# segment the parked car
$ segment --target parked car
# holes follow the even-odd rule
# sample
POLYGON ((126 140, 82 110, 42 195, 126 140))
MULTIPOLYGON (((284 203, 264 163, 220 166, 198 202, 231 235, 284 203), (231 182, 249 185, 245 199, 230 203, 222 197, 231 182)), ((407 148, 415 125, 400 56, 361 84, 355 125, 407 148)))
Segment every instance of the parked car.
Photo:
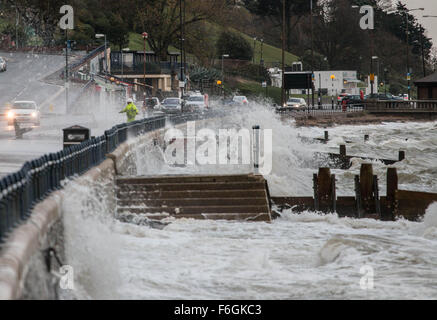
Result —
POLYGON ((0 71, 4 72, 5 71, 7 70, 7 65, 6 60, 2 57, 0 57, 0 71))
POLYGON ((349 95, 344 97, 342 102, 345 101, 346 101, 347 106, 362 106, 364 105, 363 100, 362 101, 360 95, 349 95))
POLYGON ((41 117, 39 108, 34 101, 15 101, 7 112, 8 125, 13 125, 15 120, 18 123, 32 124, 36 126, 40 126, 40 119, 41 117))
POLYGON ((246 96, 234 96, 232 100, 233 104, 240 105, 248 105, 248 98, 247 100, 246 96))
POLYGON ((305 99, 301 98, 289 98, 287 101, 286 106, 289 107, 290 107, 296 110, 304 109, 307 107, 307 103, 306 103, 305 99))
POLYGON ((180 113, 182 109, 182 100, 179 98, 173 97, 171 98, 167 98, 162 101, 161 106, 161 110, 165 112, 166 113, 180 113))
POLYGON ((398 97, 402 100, 409 100, 409 95, 407 94, 400 94, 398 97))
POLYGON ((198 111, 203 110, 207 107, 206 106, 205 96, 199 93, 196 93, 186 97, 183 111, 198 111))
POLYGON ((161 104, 158 98, 157 97, 153 97, 151 98, 146 98, 145 102, 146 104, 147 109, 151 110, 151 109, 155 110, 159 110, 161 108, 161 104))
POLYGON ((389 93, 373 93, 375 94, 370 94, 365 97, 365 100, 373 99, 374 100, 399 100, 399 97, 396 97, 389 93))
POLYGON ((348 96, 350 96, 350 94, 348 93, 340 93, 342 94, 338 95, 337 100, 338 103, 341 103, 343 99, 344 98, 348 96))

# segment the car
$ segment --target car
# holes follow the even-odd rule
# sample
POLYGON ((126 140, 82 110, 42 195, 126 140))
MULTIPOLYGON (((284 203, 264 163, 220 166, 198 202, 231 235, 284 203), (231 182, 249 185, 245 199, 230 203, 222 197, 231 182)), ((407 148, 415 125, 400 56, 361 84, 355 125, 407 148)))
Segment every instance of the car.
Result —
POLYGON ((287 100, 286 106, 297 110, 304 109, 307 107, 307 103, 306 103, 305 99, 301 98, 294 98, 292 97, 287 100))
POLYGON ((350 96, 345 96, 342 101, 346 101, 347 106, 362 106, 364 105, 363 101, 360 96, 361 95, 348 95, 350 96))
POLYGON ((201 94, 193 94, 185 98, 184 110, 182 111, 200 111, 205 109, 206 105, 205 96, 201 94))
POLYGON ((373 93, 375 94, 370 94, 365 97, 365 100, 371 100, 369 99, 376 100, 385 100, 383 101, 392 100, 399 100, 399 97, 396 97, 389 93, 373 93))
POLYGON ((2 57, 0 57, 0 71, 4 72, 7 71, 7 65, 6 60, 2 57))
POLYGON ((397 96, 401 99, 399 100, 409 100, 409 95, 407 94, 401 94, 397 96))
POLYGON ((173 98, 167 98, 162 101, 161 106, 161 110, 165 112, 166 113, 180 113, 182 109, 182 101, 181 99, 176 97, 171 97, 173 98))
POLYGON ((350 96, 350 94, 348 93, 341 93, 337 98, 337 102, 340 103, 342 102, 343 98, 348 97, 346 96, 350 96))
POLYGON ((248 105, 248 100, 246 96, 234 96, 232 100, 232 103, 235 105, 248 105))
POLYGON ((8 121, 8 125, 13 125, 15 121, 20 124, 24 123, 25 124, 31 124, 35 126, 40 126, 40 120, 41 116, 39 108, 34 101, 15 101, 12 105, 8 110, 6 115, 8 121))
POLYGON ((147 109, 160 110, 161 106, 161 104, 158 98, 156 97, 152 97, 150 98, 146 98, 145 103, 147 109))

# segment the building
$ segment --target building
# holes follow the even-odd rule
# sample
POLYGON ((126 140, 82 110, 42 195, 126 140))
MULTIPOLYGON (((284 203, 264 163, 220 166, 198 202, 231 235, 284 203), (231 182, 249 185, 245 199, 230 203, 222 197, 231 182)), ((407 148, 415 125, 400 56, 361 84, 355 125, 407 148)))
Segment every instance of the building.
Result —
POLYGON ((160 61, 160 58, 153 52, 146 52, 146 63, 144 68, 144 51, 124 51, 122 52, 111 52, 110 57, 110 64, 109 73, 118 78, 124 80, 137 84, 134 88, 135 91, 144 86, 144 70, 145 72, 145 81, 149 92, 155 95, 157 91, 168 92, 173 90, 179 86, 175 84, 177 80, 180 67, 180 63, 178 63, 179 52, 168 53, 167 57, 167 61, 160 61))
MULTIPOLYGON (((370 80, 368 76, 366 83, 362 86, 363 83, 357 79, 357 71, 343 71, 339 70, 337 71, 314 71, 314 87, 316 92, 321 91, 323 95, 335 96, 344 92, 358 95, 362 89, 366 95, 371 93, 370 80), (332 74, 335 78, 331 78, 332 74)), ((269 70, 272 86, 278 87, 282 87, 282 72, 281 68, 270 68, 269 70)), ((306 90, 290 90, 290 94, 307 94, 306 90)), ((374 93, 378 93, 378 79, 375 75, 374 93)), ((297 71, 293 68, 286 68, 286 71, 297 71)))
MULTIPOLYGON (((341 93, 347 93, 356 95, 360 95, 360 90, 364 90, 364 94, 371 94, 371 88, 370 79, 368 78, 364 87, 359 85, 363 83, 357 79, 357 71, 343 71, 339 70, 337 71, 314 71, 314 75, 315 77, 314 81, 315 89, 318 93, 319 89, 324 95, 335 96, 341 93)), ((375 75, 374 93, 378 93, 378 81, 375 75)))
POLYGON ((420 100, 437 100, 437 72, 426 77, 421 79, 414 82, 417 88, 417 99, 420 100))

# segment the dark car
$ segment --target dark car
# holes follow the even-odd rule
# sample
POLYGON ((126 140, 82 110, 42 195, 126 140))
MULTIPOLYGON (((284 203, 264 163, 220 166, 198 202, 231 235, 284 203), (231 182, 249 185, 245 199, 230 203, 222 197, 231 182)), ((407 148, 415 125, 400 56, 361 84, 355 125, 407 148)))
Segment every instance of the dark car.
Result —
POLYGON ((363 104, 363 99, 362 101, 360 95, 348 95, 350 96, 345 96, 343 99, 343 101, 346 101, 347 106, 361 106, 362 108, 363 104))
POLYGON ((167 98, 162 101, 161 106, 162 111, 163 111, 166 113, 180 113, 182 108, 182 103, 181 99, 177 98, 167 98))
POLYGON ((365 100, 383 100, 387 101, 388 100, 400 100, 399 97, 396 97, 389 93, 373 93, 375 94, 370 94, 365 97, 365 100))

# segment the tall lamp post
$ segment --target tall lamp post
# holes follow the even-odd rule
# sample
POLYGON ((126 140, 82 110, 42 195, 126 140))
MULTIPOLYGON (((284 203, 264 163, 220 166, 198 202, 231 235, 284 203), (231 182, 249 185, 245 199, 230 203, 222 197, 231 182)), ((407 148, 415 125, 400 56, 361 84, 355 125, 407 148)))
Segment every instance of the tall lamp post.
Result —
POLYGON ((146 84, 146 42, 148 38, 148 34, 147 32, 143 32, 142 34, 144 47, 143 64, 143 69, 144 87, 144 97, 145 99, 147 95, 146 84))
POLYGON ((334 84, 335 76, 333 73, 330 77, 331 81, 332 79, 332 84, 331 97, 332 109, 334 109, 334 84))
POLYGON ((252 39, 254 40, 253 53, 254 51, 253 56, 253 64, 255 64, 255 56, 256 46, 256 42, 257 38, 255 37, 252 39))
MULTIPOLYGON (((425 64, 424 51, 423 42, 424 40, 422 36, 422 53, 423 65, 423 69, 424 77, 426 77, 426 71, 425 64)), ((437 15, 425 15, 422 17, 427 18, 437 18, 437 15)))
POLYGON ((105 81, 106 83, 107 71, 107 41, 106 34, 96 34, 95 36, 97 39, 102 38, 104 38, 105 49, 104 54, 104 65, 105 77, 105 81))
POLYGON ((410 100, 410 94, 411 88, 410 83, 411 77, 410 62, 409 35, 409 24, 408 13, 414 11, 422 11, 425 9, 423 8, 417 8, 413 9, 405 9, 404 11, 406 19, 406 32, 407 52, 407 72, 408 92, 408 100, 410 100))
POLYGON ((281 107, 285 107, 286 106, 285 95, 285 45, 286 41, 285 28, 285 17, 286 19, 285 8, 286 8, 285 3, 286 0, 282 0, 282 78, 281 99, 281 107))
MULTIPOLYGON (((379 74, 379 57, 377 56, 372 56, 371 58, 372 62, 372 66, 373 66, 373 62, 374 60, 378 60, 378 66, 377 70, 378 70, 377 72, 378 82, 380 77, 379 74)), ((375 90, 374 89, 374 84, 375 80, 373 77, 373 79, 371 83, 372 87, 371 90, 373 94, 375 90)), ((378 84, 377 82, 377 86, 378 88, 378 84)), ((374 77, 374 73, 373 76, 374 77)), ((372 68, 373 70, 373 67, 372 68)))
MULTIPOLYGON (((370 76, 369 76, 371 88, 371 96, 373 95, 374 91, 374 70, 373 65, 374 47, 374 34, 373 29, 369 29, 371 41, 370 39, 371 58, 370 61, 370 76)), ((352 8, 356 9, 361 7, 357 5, 352 5, 352 8)))
POLYGON ((224 97, 224 58, 228 58, 229 56, 229 54, 222 54, 221 58, 222 62, 221 67, 222 81, 223 95, 224 97))
POLYGON ((261 39, 260 42, 261 40, 261 50, 260 61, 260 65, 262 66, 264 65, 263 54, 263 41, 265 40, 261 39))
POLYGON ((312 86, 312 106, 314 107, 314 63, 314 54, 313 27, 313 0, 310 0, 310 16, 311 36, 311 56, 312 56, 311 60, 312 80, 311 82, 312 86))
POLYGON ((124 51, 128 51, 131 49, 129 48, 123 48, 121 52, 121 69, 122 79, 124 79, 124 51))

